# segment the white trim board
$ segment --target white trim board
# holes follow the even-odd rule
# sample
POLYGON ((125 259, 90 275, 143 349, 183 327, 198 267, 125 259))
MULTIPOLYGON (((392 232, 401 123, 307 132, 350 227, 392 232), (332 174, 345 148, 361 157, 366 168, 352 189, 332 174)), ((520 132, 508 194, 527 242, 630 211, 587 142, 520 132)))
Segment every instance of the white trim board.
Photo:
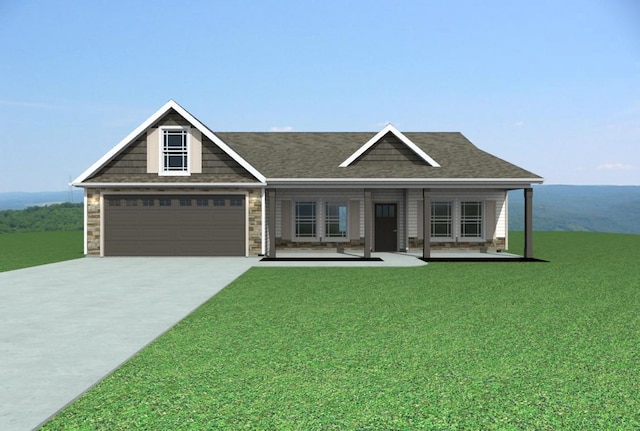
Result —
POLYGON ((441 167, 438 163, 427 154, 391 124, 388 124, 379 132, 362 146, 348 158, 338 166, 341 167, 347 167, 350 165, 388 133, 390 132, 402 142, 424 161, 433 167, 441 167))

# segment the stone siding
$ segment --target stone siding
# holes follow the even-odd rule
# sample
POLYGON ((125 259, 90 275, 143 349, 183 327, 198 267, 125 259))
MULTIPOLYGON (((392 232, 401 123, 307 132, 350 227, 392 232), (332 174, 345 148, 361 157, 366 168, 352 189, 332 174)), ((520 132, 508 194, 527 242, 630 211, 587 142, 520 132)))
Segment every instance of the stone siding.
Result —
MULTIPOLYGON (((450 249, 455 250, 472 250, 476 251, 485 250, 489 250, 493 251, 498 250, 504 250, 506 242, 504 238, 495 238, 497 239, 480 242, 465 242, 461 241, 457 242, 431 242, 429 247, 433 250, 446 250, 450 249)), ((416 238, 409 238, 409 243, 410 249, 423 249, 423 240, 416 238)))
POLYGON ((333 250, 352 250, 356 251, 364 249, 364 237, 358 240, 342 241, 338 242, 334 241, 310 242, 284 240, 280 238, 276 238, 276 251, 303 251, 326 250, 324 251, 333 250))

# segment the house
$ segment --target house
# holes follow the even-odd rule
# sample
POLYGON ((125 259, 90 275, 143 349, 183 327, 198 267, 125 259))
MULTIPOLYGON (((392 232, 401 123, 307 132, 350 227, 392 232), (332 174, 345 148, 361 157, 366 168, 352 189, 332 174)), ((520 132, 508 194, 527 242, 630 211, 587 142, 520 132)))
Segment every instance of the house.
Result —
POLYGON ((426 259, 435 248, 505 249, 508 245, 507 191, 523 188, 525 197, 525 257, 532 258, 532 185, 544 181, 541 177, 478 149, 460 133, 404 133, 389 124, 377 133, 233 133, 212 131, 174 101, 169 101, 75 180, 71 184, 85 189, 85 254, 103 256, 148 255, 265 255, 275 258, 277 250, 310 249, 360 249, 369 258, 371 251, 394 251, 421 250, 426 259))

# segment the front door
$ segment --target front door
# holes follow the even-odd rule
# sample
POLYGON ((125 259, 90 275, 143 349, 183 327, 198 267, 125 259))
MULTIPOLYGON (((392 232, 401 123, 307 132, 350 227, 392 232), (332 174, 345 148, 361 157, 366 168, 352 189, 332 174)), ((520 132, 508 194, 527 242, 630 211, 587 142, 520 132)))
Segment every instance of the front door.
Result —
POLYGON ((378 252, 393 251, 397 251, 397 204, 393 203, 376 204, 375 205, 375 241, 374 250, 378 252))

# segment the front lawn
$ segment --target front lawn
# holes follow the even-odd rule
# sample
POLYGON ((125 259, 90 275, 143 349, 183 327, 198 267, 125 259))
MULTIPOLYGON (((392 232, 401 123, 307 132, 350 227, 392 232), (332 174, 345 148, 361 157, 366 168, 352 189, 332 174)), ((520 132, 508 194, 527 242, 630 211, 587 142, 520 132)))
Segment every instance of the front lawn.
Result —
POLYGON ((0 272, 72 259, 83 257, 83 231, 53 231, 49 232, 10 233, 0 234, 0 272))
POLYGON ((253 268, 45 425, 45 430, 94 429, 114 430, 147 429, 407 430, 412 429, 640 429, 640 270, 637 264, 640 236, 584 233, 535 233, 536 256, 551 263, 433 263, 419 268, 253 268))

